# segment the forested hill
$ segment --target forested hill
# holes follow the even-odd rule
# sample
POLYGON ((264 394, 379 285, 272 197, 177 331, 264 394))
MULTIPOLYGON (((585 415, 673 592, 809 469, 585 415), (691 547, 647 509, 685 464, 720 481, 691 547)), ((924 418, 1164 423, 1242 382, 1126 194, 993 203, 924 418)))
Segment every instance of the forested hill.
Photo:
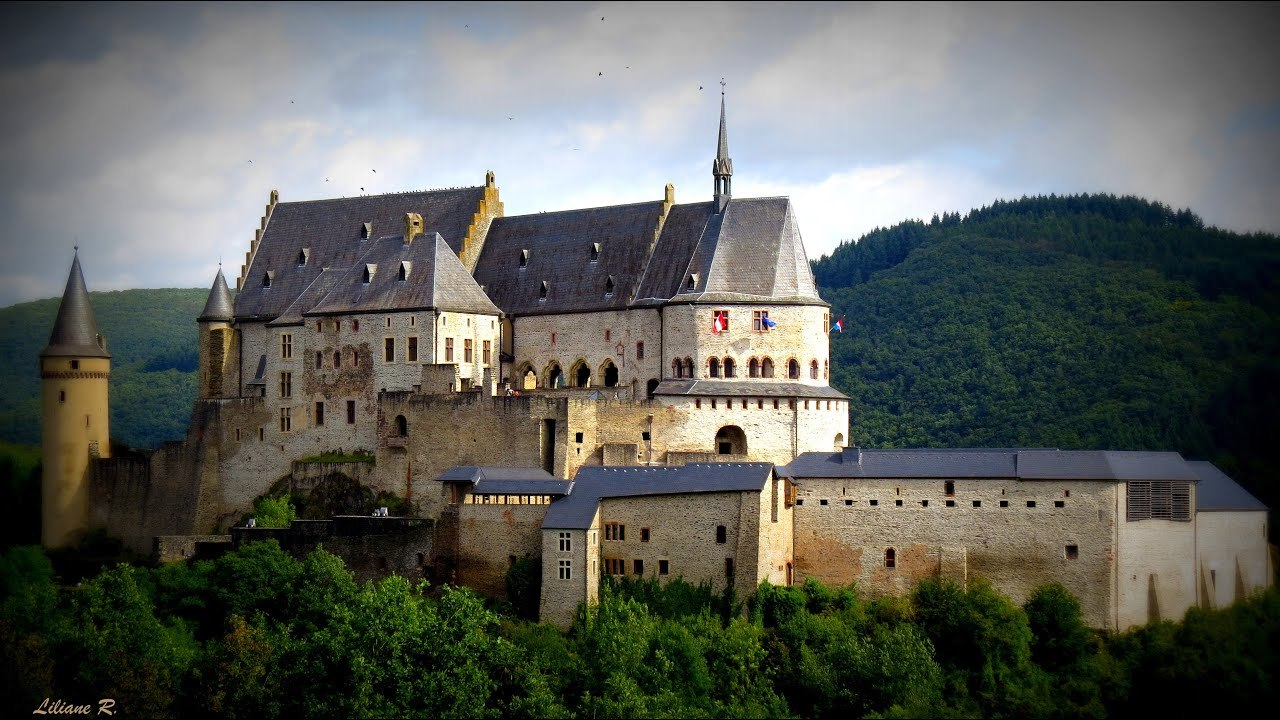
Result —
MULTIPOLYGON (((155 289, 89 293, 100 331, 106 336, 112 357, 112 374, 109 386, 112 439, 136 447, 155 447, 167 440, 183 438, 188 424, 197 386, 196 317, 202 312, 208 289, 155 289)), ((53 298, 0 308, 0 441, 36 445, 40 443, 39 353, 47 344, 61 298, 53 298)))
POLYGON ((1001 201, 962 217, 957 213, 876 230, 812 263, 815 276, 836 317, 845 316, 844 333, 832 332, 832 384, 852 398, 851 437, 864 447, 969 446, 1048 446, 1066 449, 1166 449, 1215 462, 1275 508, 1280 508, 1280 465, 1270 453, 1280 430, 1280 237, 1262 234, 1243 235, 1206 227, 1194 213, 1131 197, 1086 195, 1001 201))

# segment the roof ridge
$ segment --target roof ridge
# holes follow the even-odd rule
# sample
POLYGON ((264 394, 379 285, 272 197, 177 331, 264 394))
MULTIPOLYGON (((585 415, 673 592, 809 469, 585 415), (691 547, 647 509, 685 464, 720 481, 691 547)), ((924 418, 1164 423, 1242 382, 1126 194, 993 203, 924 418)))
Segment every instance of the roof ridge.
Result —
POLYGON ((541 211, 533 213, 528 213, 520 215, 505 215, 501 218, 495 218, 495 220, 534 217, 566 213, 622 208, 651 204, 661 205, 663 200, 646 200, 634 202, 610 205, 602 205, 585 208, 573 208, 549 211, 541 211))
POLYGON ((280 206, 298 205, 359 199, 374 199, 416 194, 454 192, 469 190, 482 190, 484 186, 466 186, 454 188, 436 188, 386 193, 374 195, 362 195, 321 198, 316 198, 308 200, 299 200, 276 203, 280 206))

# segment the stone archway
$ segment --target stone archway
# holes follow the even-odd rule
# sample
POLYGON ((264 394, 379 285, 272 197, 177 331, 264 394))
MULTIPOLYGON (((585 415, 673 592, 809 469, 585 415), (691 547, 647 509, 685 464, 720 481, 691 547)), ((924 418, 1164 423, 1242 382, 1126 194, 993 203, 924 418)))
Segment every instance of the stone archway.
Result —
POLYGON ((747 455, 747 443, 745 433, 740 427, 733 425, 721 427, 717 432, 715 438, 715 453, 723 455, 747 455))
POLYGON ((652 399, 660 381, 656 379, 650 379, 647 384, 647 398, 652 399))
POLYGON ((561 368, 558 363, 554 362, 549 365, 545 374, 548 389, 555 389, 564 387, 564 376, 561 368))
POLYGON ((844 437, 842 433, 836 433, 834 439, 834 448, 836 452, 840 452, 844 447, 844 437))
POLYGON ((603 378, 603 383, 605 387, 616 387, 619 383, 619 369, 611 359, 606 359, 600 368, 599 376, 603 378))

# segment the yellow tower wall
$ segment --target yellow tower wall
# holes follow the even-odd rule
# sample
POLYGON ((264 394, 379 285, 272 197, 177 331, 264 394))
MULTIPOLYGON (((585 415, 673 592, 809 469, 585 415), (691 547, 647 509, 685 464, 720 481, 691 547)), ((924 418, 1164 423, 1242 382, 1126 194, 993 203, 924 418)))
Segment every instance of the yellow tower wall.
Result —
POLYGON ((78 544, 88 527, 89 511, 88 467, 91 455, 105 458, 110 456, 109 432, 108 385, 110 360, 106 358, 41 357, 43 427, 42 436, 43 479, 42 484, 42 544, 50 549, 78 544))

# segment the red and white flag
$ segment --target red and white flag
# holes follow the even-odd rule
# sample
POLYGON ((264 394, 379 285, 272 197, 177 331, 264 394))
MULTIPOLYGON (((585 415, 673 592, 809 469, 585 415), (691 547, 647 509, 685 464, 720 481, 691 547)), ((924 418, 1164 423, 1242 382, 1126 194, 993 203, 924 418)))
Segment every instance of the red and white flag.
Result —
POLYGON ((714 314, 714 319, 712 329, 713 334, 717 334, 721 332, 725 329, 722 315, 719 311, 714 314))

